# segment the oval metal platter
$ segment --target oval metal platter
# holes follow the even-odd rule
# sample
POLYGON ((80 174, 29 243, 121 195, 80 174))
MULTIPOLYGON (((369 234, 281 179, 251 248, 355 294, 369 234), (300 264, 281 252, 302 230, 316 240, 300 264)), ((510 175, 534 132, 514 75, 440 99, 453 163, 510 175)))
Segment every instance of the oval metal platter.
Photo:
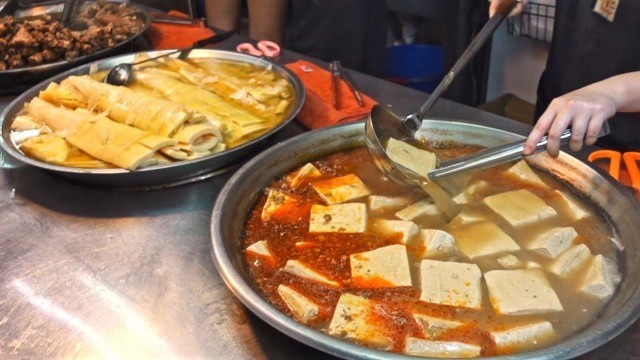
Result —
POLYGON ((10 138, 10 127, 13 120, 20 112, 26 103, 36 96, 52 82, 58 82, 71 75, 82 75, 107 70, 121 63, 132 63, 138 54, 147 54, 150 58, 173 50, 154 51, 118 56, 83 65, 50 78, 34 86, 14 100, 0 115, 0 125, 2 133, 0 140, 0 147, 11 156, 22 162, 57 174, 79 182, 116 187, 161 187, 199 180, 210 176, 218 170, 234 165, 264 146, 268 139, 295 118, 303 104, 305 96, 304 88, 298 77, 285 67, 257 57, 230 51, 202 49, 189 51, 188 58, 207 58, 245 62, 264 68, 270 68, 289 82, 293 89, 295 100, 291 113, 280 123, 264 134, 239 146, 198 159, 182 161, 164 165, 158 165, 133 171, 122 169, 85 169, 68 167, 50 164, 27 157, 15 145, 10 138))
MULTIPOLYGON (((18 94, 28 89, 32 86, 50 77, 83 64, 123 53, 133 51, 134 42, 138 38, 146 31, 150 24, 151 20, 149 13, 143 8, 130 2, 128 6, 136 7, 137 15, 144 21, 143 26, 140 31, 115 45, 114 47, 100 50, 88 55, 78 57, 70 61, 65 60, 39 65, 0 71, 0 94, 4 95, 11 94, 18 94)), ((87 2, 82 5, 85 6, 91 2, 87 2)))

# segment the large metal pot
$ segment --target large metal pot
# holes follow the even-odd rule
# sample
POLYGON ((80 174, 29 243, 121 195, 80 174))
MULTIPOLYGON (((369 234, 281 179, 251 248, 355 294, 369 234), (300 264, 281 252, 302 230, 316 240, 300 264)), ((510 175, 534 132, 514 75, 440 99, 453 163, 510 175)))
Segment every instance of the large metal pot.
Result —
MULTIPOLYGON (((243 227, 247 217, 265 187, 275 178, 307 162, 337 151, 364 145, 363 123, 356 123, 344 126, 306 133, 274 146, 248 162, 230 179, 222 190, 213 208, 211 229, 212 239, 212 255, 217 268, 231 290, 247 307, 266 322, 288 335, 310 346, 341 357, 368 359, 405 359, 409 357, 363 347, 329 336, 300 324, 271 305, 262 297, 250 278, 248 270, 245 265, 242 238, 243 227)), ((529 163, 568 184, 575 192, 601 209, 612 225, 624 247, 619 256, 623 278, 616 293, 597 319, 574 335, 546 348, 530 352, 501 357, 511 359, 554 359, 574 357, 600 346, 620 333, 634 322, 640 314, 640 266, 640 228, 636 225, 640 215, 640 206, 629 191, 575 158, 563 152, 555 161, 544 152, 528 158, 529 163)), ((427 138, 437 140, 450 140, 463 143, 491 146, 523 138, 519 135, 504 131, 464 122, 438 120, 425 120, 420 130, 427 138)))

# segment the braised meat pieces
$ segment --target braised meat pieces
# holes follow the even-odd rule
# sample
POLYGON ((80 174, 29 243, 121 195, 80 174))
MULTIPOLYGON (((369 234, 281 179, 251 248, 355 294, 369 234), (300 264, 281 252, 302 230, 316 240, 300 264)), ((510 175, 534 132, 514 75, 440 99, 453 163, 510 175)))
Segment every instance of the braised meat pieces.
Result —
POLYGON ((32 66, 64 60, 70 61, 78 57, 88 55, 100 50, 113 47, 141 30, 144 24, 143 20, 139 16, 136 8, 122 4, 117 4, 100 1, 91 4, 83 9, 73 20, 73 29, 63 27, 56 16, 48 15, 43 15, 36 18, 22 19, 16 19, 11 16, 0 17, 0 70, 13 69, 32 66))

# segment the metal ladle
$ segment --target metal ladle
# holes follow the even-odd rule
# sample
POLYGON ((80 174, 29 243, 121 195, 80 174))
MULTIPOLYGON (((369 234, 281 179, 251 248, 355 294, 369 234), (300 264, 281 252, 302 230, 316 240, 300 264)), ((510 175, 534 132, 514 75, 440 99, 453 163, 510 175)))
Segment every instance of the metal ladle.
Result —
POLYGON ((227 32, 221 33, 215 35, 196 42, 190 47, 169 52, 158 56, 133 63, 122 63, 115 66, 111 69, 105 78, 104 82, 112 85, 123 86, 129 83, 134 66, 159 59, 165 57, 180 53, 179 58, 182 57, 182 53, 187 53, 194 49, 222 41, 232 36, 235 32, 235 29, 227 32))
MULTIPOLYGON (((376 166, 391 179, 401 184, 422 186, 427 181, 435 181, 471 170, 490 167, 522 158, 525 140, 519 141, 484 150, 474 154, 457 158, 449 161, 439 161, 436 169, 428 173, 428 179, 425 179, 411 170, 392 161, 386 153, 382 144, 387 142, 391 138, 399 140, 415 139, 415 133, 420 127, 427 112, 446 90, 458 72, 464 68, 469 61, 486 42, 497 28, 517 4, 518 0, 507 0, 500 5, 496 12, 483 27, 420 109, 418 113, 402 118, 390 111, 388 107, 381 105, 375 105, 368 116, 365 126, 365 142, 376 166)), ((537 144, 535 152, 545 149, 547 142, 546 136, 537 144)), ((571 130, 566 130, 561 137, 561 143, 567 143, 571 135, 571 130)), ((601 135, 608 133, 608 126, 605 126, 601 135)))

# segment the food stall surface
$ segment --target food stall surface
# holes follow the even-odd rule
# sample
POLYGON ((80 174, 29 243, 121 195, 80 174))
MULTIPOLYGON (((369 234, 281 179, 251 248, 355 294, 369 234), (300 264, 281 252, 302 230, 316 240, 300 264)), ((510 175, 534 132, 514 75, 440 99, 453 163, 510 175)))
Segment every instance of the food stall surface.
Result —
MULTIPOLYGON (((215 198, 235 167, 220 175, 195 183, 159 189, 113 189, 84 185, 17 162, 0 152, 0 358, 144 358, 297 359, 328 359, 328 355, 289 338, 251 314, 230 292, 216 271, 211 258, 209 235, 211 212, 215 198)), ((352 77, 360 90, 383 104, 393 104, 393 111, 399 114, 413 113, 426 98, 424 93, 355 72, 352 77)), ((443 99, 430 112, 435 117, 469 120, 521 134, 528 133, 529 126, 443 99)), ((604 346, 588 354, 586 358, 629 358, 640 355, 635 340, 640 332, 635 325, 604 346)), ((273 144, 305 131, 299 123, 293 121, 269 142, 273 144)), ((217 47, 231 50, 245 39, 236 36, 217 47)), ((285 50, 279 61, 285 63, 302 58, 315 61, 285 50)), ((0 97, 0 111, 8 105, 13 97, 0 97)))

